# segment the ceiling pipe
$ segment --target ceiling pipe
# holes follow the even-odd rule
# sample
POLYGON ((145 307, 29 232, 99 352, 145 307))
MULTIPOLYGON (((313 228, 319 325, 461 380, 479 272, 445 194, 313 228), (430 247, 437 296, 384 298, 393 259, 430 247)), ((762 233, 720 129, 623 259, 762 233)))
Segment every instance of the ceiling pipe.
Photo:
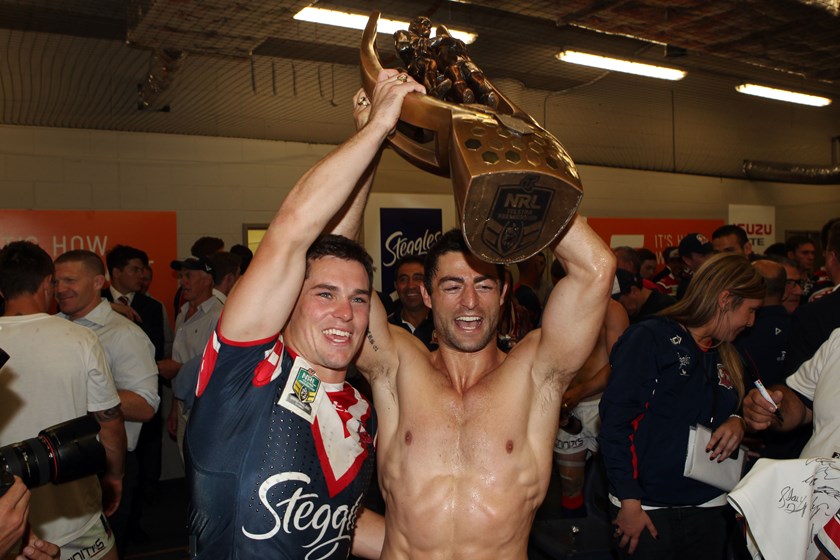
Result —
POLYGON ((748 160, 744 160, 743 167, 743 173, 747 178, 757 180, 791 183, 812 184, 840 184, 840 137, 833 137, 832 142, 832 165, 826 166, 815 166, 748 160))

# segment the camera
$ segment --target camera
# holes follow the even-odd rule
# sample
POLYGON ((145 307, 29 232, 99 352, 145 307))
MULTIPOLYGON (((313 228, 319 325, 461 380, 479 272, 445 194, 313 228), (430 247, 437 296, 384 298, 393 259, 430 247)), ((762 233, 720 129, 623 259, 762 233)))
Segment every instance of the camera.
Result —
POLYGON ((35 437, 0 448, 0 496, 15 482, 11 475, 18 475, 29 489, 40 486, 48 482, 59 483, 75 480, 93 474, 102 474, 105 469, 105 450, 97 438, 100 428, 99 424, 93 416, 86 415, 45 428, 35 437))

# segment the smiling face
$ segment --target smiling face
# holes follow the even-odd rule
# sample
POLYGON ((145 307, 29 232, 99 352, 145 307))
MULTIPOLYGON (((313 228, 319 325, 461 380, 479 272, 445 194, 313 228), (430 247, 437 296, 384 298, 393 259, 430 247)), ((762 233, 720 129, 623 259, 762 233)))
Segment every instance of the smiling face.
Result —
POLYGON ((424 302, 433 310, 435 326, 440 344, 465 352, 473 352, 481 350, 495 340, 504 291, 500 289, 500 283, 495 265, 480 260, 473 256, 457 252, 448 252, 439 257, 436 274, 432 279, 432 294, 423 289, 424 302))
POLYGON ((368 326, 370 309, 370 282, 366 271, 362 263, 326 256, 310 261, 308 274, 284 333, 286 343, 314 366, 320 378, 328 382, 338 382, 343 381, 346 368, 357 353, 362 343, 368 326))
POLYGON ((399 267, 396 274, 395 287, 400 301, 405 309, 409 311, 417 311, 425 308, 420 288, 423 283, 424 275, 424 266, 416 262, 406 262, 399 267))
POLYGON ((72 320, 83 317, 97 306, 101 300, 100 291, 104 283, 104 276, 96 274, 88 268, 80 261, 69 261, 55 264, 55 297, 60 310, 72 320))
POLYGON ((755 313, 762 305, 762 300, 758 299, 744 299, 741 303, 733 308, 727 307, 721 313, 719 317, 718 327, 714 336, 715 339, 723 341, 731 342, 745 329, 754 325, 755 313))

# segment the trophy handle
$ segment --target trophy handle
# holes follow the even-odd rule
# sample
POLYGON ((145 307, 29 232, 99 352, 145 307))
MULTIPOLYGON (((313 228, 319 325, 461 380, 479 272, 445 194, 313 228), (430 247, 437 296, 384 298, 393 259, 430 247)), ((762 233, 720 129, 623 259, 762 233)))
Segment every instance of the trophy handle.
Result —
MULTIPOLYGON (((396 151, 423 169, 442 176, 449 177, 449 144, 451 112, 453 108, 450 104, 419 93, 410 93, 403 102, 401 121, 419 129, 419 133, 426 131, 433 134, 433 140, 422 144, 409 137, 404 131, 404 127, 398 126, 397 131, 389 138, 389 142, 396 151)), ((376 30, 380 15, 379 11, 373 11, 364 32, 360 51, 361 75, 364 91, 371 97, 379 74, 383 69, 375 47, 376 30)))

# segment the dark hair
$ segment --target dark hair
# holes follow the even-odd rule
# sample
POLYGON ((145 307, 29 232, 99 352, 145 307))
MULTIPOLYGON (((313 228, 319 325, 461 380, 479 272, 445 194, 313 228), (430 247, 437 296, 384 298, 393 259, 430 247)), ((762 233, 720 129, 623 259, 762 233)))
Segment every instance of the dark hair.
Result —
POLYGON ((821 241, 823 250, 827 250, 828 244, 829 232, 834 224, 840 222, 840 217, 836 217, 827 221, 823 226, 821 230, 821 241))
POLYGON ((100 256, 88 250, 72 250, 62 254, 55 260, 55 264, 60 264, 68 262, 81 262, 90 271, 97 275, 105 275, 105 268, 100 256))
MULTIPOLYGON (((440 257, 447 253, 454 252, 460 253, 466 255, 471 254, 460 230, 456 229, 452 229, 442 234, 438 241, 430 248, 426 256, 424 266, 424 285, 428 293, 432 294, 432 280, 437 273, 438 269, 438 264, 440 257)), ((500 291, 503 289, 505 282, 505 267, 501 264, 496 264, 497 279, 500 291)))
POLYGON ((215 237, 203 236, 196 240, 191 247, 190 251, 192 256, 197 257, 204 257, 210 254, 220 251, 224 249, 224 242, 222 239, 215 237))
POLYGON ((45 278, 54 274, 54 264, 49 254, 36 244, 26 241, 16 241, 8 244, 0 251, 0 290, 7 301, 22 295, 27 295, 36 293, 45 278))
POLYGON ((638 275, 641 265, 641 260, 637 251, 631 247, 627 246, 622 246, 612 249, 617 259, 617 260, 629 263, 633 268, 633 273, 638 275))
POLYGON ((239 256, 230 252, 221 251, 205 256, 206 260, 208 261, 212 268, 211 274, 213 278, 214 285, 219 285, 224 279, 226 275, 239 273, 240 269, 241 260, 239 256))
POLYGON ((794 252, 801 246, 807 244, 815 245, 814 241, 810 237, 802 235, 795 235, 786 240, 786 248, 788 252, 794 252))
POLYGON ((399 258, 395 264, 393 268, 396 274, 403 265, 412 263, 415 264, 419 264, 425 267, 425 259, 423 256, 412 254, 408 254, 399 258))
POLYGON ((769 245, 764 251, 764 255, 771 256, 775 256, 787 258, 787 248, 785 242, 779 242, 769 245))
POLYGON ((130 246, 122 245, 115 245, 106 255, 106 263, 108 272, 112 273, 115 268, 121 270, 127 266, 130 260, 138 259, 142 262, 144 266, 149 266, 149 261, 148 256, 144 251, 130 246))
POLYGON ((367 274, 369 282, 369 289, 372 290, 373 272, 373 262, 372 258, 360 244, 346 237, 333 234, 322 234, 309 247, 306 254, 306 268, 305 277, 308 278, 310 270, 310 265, 311 261, 330 256, 349 261, 354 261, 360 263, 364 268, 367 274))
POLYGON ((740 226, 733 224, 728 224, 719 227, 712 233, 712 239, 716 239, 732 235, 736 235, 739 246, 742 248, 750 241, 745 230, 740 226))
POLYGON ((635 250, 641 262, 651 260, 658 261, 655 253, 649 249, 642 247, 635 250))
POLYGON ((833 224, 829 229, 826 236, 826 244, 824 248, 826 252, 834 252, 838 259, 840 259, 840 221, 833 224))
POLYGON ((240 265, 240 273, 244 274, 253 258, 253 253, 250 248, 244 245, 240 244, 235 244, 230 248, 230 252, 234 254, 239 256, 241 260, 240 265))

